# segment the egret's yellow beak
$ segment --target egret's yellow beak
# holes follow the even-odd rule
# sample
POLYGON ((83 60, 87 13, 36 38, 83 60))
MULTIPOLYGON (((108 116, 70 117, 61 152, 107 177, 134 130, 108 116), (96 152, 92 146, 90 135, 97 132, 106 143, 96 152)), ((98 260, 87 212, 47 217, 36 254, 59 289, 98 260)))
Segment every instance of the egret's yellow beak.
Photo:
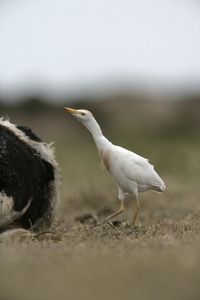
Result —
POLYGON ((70 108, 65 107, 63 108, 72 114, 77 114, 82 115, 82 113, 77 110, 70 108))

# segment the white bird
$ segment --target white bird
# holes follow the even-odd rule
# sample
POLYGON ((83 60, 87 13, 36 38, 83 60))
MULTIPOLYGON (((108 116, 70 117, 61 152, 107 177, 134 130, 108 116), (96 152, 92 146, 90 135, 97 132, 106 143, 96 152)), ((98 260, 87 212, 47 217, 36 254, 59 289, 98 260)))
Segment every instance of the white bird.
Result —
POLYGON ((151 189, 158 192, 163 192, 166 187, 163 181, 156 172, 151 164, 149 164, 148 160, 126 149, 119 146, 114 145, 106 138, 103 135, 99 125, 90 111, 83 109, 79 109, 77 110, 70 108, 65 107, 64 109, 71 113, 75 117, 84 125, 85 125, 92 135, 95 143, 97 147, 100 157, 104 165, 114 180, 118 187, 119 192, 118 197, 121 202, 120 209, 109 216, 101 223, 97 225, 102 225, 107 223, 111 225, 110 219, 118 215, 124 211, 124 203, 125 195, 129 193, 134 195, 136 199, 136 210, 133 219, 133 225, 135 226, 137 216, 139 211, 140 205, 138 198, 138 192, 143 192, 147 191, 151 189))

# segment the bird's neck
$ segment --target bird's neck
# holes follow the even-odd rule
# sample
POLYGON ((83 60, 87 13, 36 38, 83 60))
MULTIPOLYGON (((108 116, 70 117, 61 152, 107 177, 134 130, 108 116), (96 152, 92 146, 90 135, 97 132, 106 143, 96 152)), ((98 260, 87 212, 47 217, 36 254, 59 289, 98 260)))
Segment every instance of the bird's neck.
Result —
POLYGON ((108 141, 109 144, 109 141, 104 137, 100 127, 98 123, 97 123, 95 119, 93 119, 84 124, 90 132, 92 134, 93 138, 98 150, 100 151, 101 149, 105 147, 105 145, 108 141))
POLYGON ((84 124, 90 132, 92 135, 94 139, 102 136, 102 132, 100 127, 96 121, 95 119, 91 119, 93 120, 89 120, 89 121, 84 123, 84 124))

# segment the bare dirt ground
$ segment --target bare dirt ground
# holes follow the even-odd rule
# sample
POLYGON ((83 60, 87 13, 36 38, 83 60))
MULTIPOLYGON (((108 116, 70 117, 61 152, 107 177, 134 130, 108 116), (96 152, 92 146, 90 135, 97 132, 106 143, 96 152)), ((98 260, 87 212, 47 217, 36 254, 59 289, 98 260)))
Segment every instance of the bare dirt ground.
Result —
POLYGON ((125 147, 149 159, 165 182, 167 187, 165 194, 158 194, 151 191, 140 195, 141 208, 136 229, 132 231, 130 226, 136 204, 130 195, 125 200, 125 213, 116 219, 120 221, 114 229, 109 226, 91 229, 94 219, 82 217, 89 214, 96 216, 101 220, 119 208, 116 186, 107 172, 99 167, 100 163, 92 138, 85 128, 69 115, 59 113, 55 119, 52 111, 43 121, 39 114, 27 115, 10 113, 12 121, 18 123, 21 118, 41 136, 48 141, 56 140, 56 156, 62 168, 63 183, 61 193, 61 202, 58 208, 56 219, 50 231, 35 235, 0 240, 0 300, 53 299, 102 299, 163 299, 191 300, 199 299, 200 241, 200 192, 199 183, 200 173, 199 128, 197 110, 191 111, 183 106, 174 105, 138 104, 123 103, 123 107, 110 102, 106 105, 96 104, 99 121, 105 134, 112 142, 125 147))

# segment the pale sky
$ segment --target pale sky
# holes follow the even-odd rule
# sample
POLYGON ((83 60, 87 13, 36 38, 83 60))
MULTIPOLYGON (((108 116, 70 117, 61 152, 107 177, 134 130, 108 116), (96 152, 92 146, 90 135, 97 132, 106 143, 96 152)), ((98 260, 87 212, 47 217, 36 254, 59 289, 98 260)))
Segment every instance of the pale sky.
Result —
POLYGON ((73 93, 92 90, 100 90, 112 86, 113 90, 125 85, 134 86, 142 82, 153 89, 166 84, 171 87, 186 86, 190 89, 200 88, 200 0, 82 0, 1 0, 0 7, 0 92, 5 96, 19 91, 39 89, 55 96, 65 92, 73 93))

